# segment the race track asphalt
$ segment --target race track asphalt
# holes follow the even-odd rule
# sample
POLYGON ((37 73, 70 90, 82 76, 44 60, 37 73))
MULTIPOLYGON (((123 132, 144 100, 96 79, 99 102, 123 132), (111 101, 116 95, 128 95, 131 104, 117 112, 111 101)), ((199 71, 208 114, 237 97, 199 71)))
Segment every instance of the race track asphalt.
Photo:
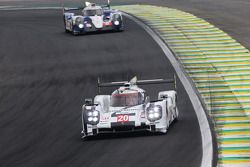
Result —
MULTIPOLYGON (((133 22, 125 18, 126 31, 119 33, 101 33, 75 37, 63 32, 62 11, 50 10, 30 10, 26 11, 0 11, 1 24, 0 29, 0 128, 1 135, 0 140, 0 167, 42 167, 46 166, 53 167, 84 166, 89 167, 112 166, 127 167, 131 166, 158 167, 168 166, 181 167, 185 166, 196 167, 200 165, 202 156, 201 139, 198 122, 189 100, 179 81, 178 86, 180 120, 171 127, 166 135, 153 135, 146 133, 111 135, 102 136, 86 141, 81 141, 81 106, 85 98, 95 96, 97 92, 96 82, 98 75, 104 81, 114 81, 125 80, 136 75, 140 79, 166 78, 173 75, 173 68, 159 47, 146 32, 133 22)), ((157 91, 169 89, 169 84, 159 86, 148 86, 144 87, 154 99, 157 95, 157 91)), ((109 93, 112 91, 105 89, 102 93, 109 93)))
MULTIPOLYGON (((197 16, 202 18, 218 27, 227 33, 249 49, 250 49, 250 23, 249 19, 250 13, 250 0, 188 0, 125 0, 110 0, 112 4, 116 5, 125 4, 150 4, 154 5, 165 6, 182 10, 196 15, 197 16)), ((0 6, 61 6, 63 1, 65 5, 73 5, 79 6, 85 2, 82 0, 57 0, 59 1, 51 0, 0 0, 0 6)), ((91 0, 91 2, 102 3, 102 4, 107 2, 107 0, 91 0)))
MULTIPOLYGON (((35 164, 51 166, 63 166, 65 161, 76 161, 68 155, 61 153, 62 149, 76 152, 74 155, 82 154, 82 161, 77 158, 77 162, 72 163, 73 166, 79 166, 79 161, 85 164, 86 152, 80 149, 85 149, 86 143, 79 143, 78 139, 80 127, 79 126, 80 120, 79 105, 81 105, 84 97, 95 96, 92 92, 97 90, 91 84, 95 84, 96 76, 102 75, 107 77, 107 80, 114 79, 126 78, 128 69, 114 76, 109 75, 110 70, 104 72, 101 68, 105 69, 104 64, 99 65, 95 65, 94 69, 98 68, 98 75, 89 68, 90 64, 86 67, 86 59, 81 61, 75 59, 76 63, 70 59, 72 63, 64 63, 69 60, 63 50, 65 46, 60 45, 60 40, 53 43, 54 37, 44 37, 49 33, 59 38, 72 38, 68 36, 58 37, 61 32, 61 21, 54 19, 59 22, 52 25, 51 22, 47 23, 47 16, 43 15, 40 17, 44 20, 42 24, 37 25, 33 30, 38 30, 42 32, 47 31, 43 29, 47 24, 51 26, 52 31, 41 34, 27 31, 31 25, 27 25, 23 20, 27 20, 27 22, 33 22, 31 18, 24 17, 18 12, 0 12, 0 18, 3 23, 0 27, 0 42, 0 84, 1 82, 0 101, 0 130, 3 134, 0 140, 0 149, 5 151, 0 153, 0 161, 3 166, 12 166, 16 164, 20 166, 31 166, 35 164), (49 54, 59 53, 63 53, 66 59, 61 59, 65 62, 59 62, 56 57, 52 58, 55 63, 51 63, 51 60, 43 60, 40 56, 49 52, 51 48, 56 45, 57 50, 49 54), (73 134, 66 135, 72 138, 68 139, 61 138, 66 134, 58 134, 57 129, 63 129, 62 125, 58 125, 58 122, 63 122, 74 126, 71 130, 73 134), (37 43, 47 43, 47 39, 51 44, 46 44, 45 47, 40 46, 38 58, 24 59, 23 55, 31 57, 30 55, 36 53, 37 43), (14 22, 8 19, 12 19, 20 14, 23 19, 17 19, 21 27, 16 27, 14 22), (94 77, 84 77, 83 74, 86 75, 83 71, 75 70, 79 68, 84 69, 89 72, 93 72, 94 77), (25 38, 31 36, 35 33, 36 37, 30 37, 28 47, 23 42, 25 38), (66 147, 64 144, 67 139, 68 145, 78 142, 78 146, 66 147), (31 38, 39 38, 46 38, 34 44, 31 38), (64 148, 58 149, 52 146, 60 143, 64 148), (57 134, 57 139, 48 140, 54 137, 52 133, 57 134), (88 84, 89 90, 87 92, 84 84, 88 84), (54 126, 49 131, 47 124, 54 126), (18 112, 25 110, 24 116, 18 112), (38 113, 41 118, 37 118, 35 113, 38 113), (66 113, 69 109, 74 111, 74 113, 70 112, 66 113), (19 65, 14 61, 22 61, 19 65), (44 134, 51 134, 45 138, 44 134), (40 129, 37 124, 43 125, 40 129), (54 151, 48 150, 48 148, 53 148, 54 151), (54 112, 59 113, 58 118, 54 112), (17 79, 20 84, 15 84, 17 79), (13 53, 21 53, 14 56, 13 53), (56 107, 51 103, 57 103, 56 107), (56 140, 59 138, 65 142, 56 140), (33 114, 28 117, 29 112, 33 114), (49 89, 54 91, 49 93, 49 89), (62 109, 62 111, 57 111, 57 109, 62 109), (31 130, 26 130, 32 126, 31 130), (11 34, 15 32, 16 36, 11 34), (32 50, 35 44, 36 48, 32 50), (85 64, 84 67, 79 64, 85 64), (53 112, 54 111, 52 115, 51 111, 51 107, 53 112), (68 66, 67 70, 64 66, 68 66), (50 79, 46 77, 50 75, 50 79), (36 85, 40 82, 40 86, 36 85), (93 88, 89 88, 90 84, 93 88), (65 97, 61 97, 62 93, 65 97), (43 113, 39 113, 42 109, 43 113), (42 148, 46 150, 38 150, 42 148), (26 61, 29 61, 28 66, 26 61), (1 26, 6 24, 8 26, 1 26), (4 50, 5 47, 9 49, 4 50), (22 118, 20 121, 18 117, 22 118), (50 142, 54 144, 47 144, 50 142), (32 100, 31 104, 28 103, 32 100), (24 35, 22 31, 25 31, 24 35), (3 34, 7 32, 9 34, 3 34), (75 64, 78 64, 77 68, 75 64), (68 74, 68 76, 62 74, 68 74), (72 77, 72 79, 67 78, 72 77), (72 93, 74 91, 77 93, 72 93), (25 107, 28 109, 23 109, 25 107)), ((186 11, 205 19, 226 32, 249 49, 250 47, 250 24, 249 20, 250 10, 249 11, 250 4, 249 0, 221 0, 219 1, 209 0, 127 0, 112 0, 111 2, 115 4, 125 4, 143 3, 166 6, 186 11)), ((1 0, 0 5, 25 5, 30 6, 44 4, 49 4, 60 5, 59 1, 45 0, 1 0)), ((157 75, 144 68, 134 70, 132 71, 137 73, 141 70, 142 77, 148 78, 153 75, 159 76, 163 75, 157 65, 155 72, 160 71, 157 75)), ((196 154, 201 151, 190 150, 188 148, 186 153, 184 149, 181 157, 191 156, 186 159, 193 160, 190 162, 199 162, 201 155, 195 159, 195 155, 190 155, 190 152, 196 154)), ((135 161, 131 163, 126 161, 128 159, 113 160, 111 163, 110 157, 108 158, 110 162, 106 162, 102 165, 109 165, 113 162, 118 166, 117 163, 123 161, 131 164, 123 164, 126 166, 133 165, 140 162, 136 160, 136 152, 132 155, 135 161)), ((144 143, 145 137, 149 137, 151 141, 151 136, 139 136, 135 138, 129 136, 121 137, 124 140, 142 140, 144 143)), ((166 165, 172 164, 177 159, 167 157, 165 162, 160 163, 166 165)), ((190 106, 190 103, 185 101, 179 101, 179 107, 190 106)), ((82 3, 82 0, 62 0, 66 2, 82 3)), ((178 159, 179 166, 186 165, 187 161, 183 161, 178 159)), ((171 127, 169 133, 179 126, 180 122, 171 127)), ((116 139, 120 140, 120 137, 112 136, 108 140, 117 141, 116 139)), ((165 141, 165 136, 152 136, 152 139, 163 138, 165 141)), ((191 144, 196 150, 200 149, 199 144, 191 144)), ((94 162, 84 166, 101 166, 94 162)), ((194 116, 189 114, 189 119, 190 123, 194 116)), ((100 142, 108 142, 106 138, 102 138, 100 142)), ((148 156, 148 152, 145 151, 146 160, 149 160, 148 156)), ((87 38, 96 38, 97 35, 92 35, 87 38)), ((118 156, 120 151, 115 151, 114 154, 118 156)), ((110 35, 105 34, 101 34, 101 36, 108 36, 110 39, 110 35)), ((164 59, 162 53, 158 53, 163 60, 164 59)), ((153 164, 145 161, 149 167, 153 164)), ((168 140, 173 135, 166 135, 168 140)), ((185 129, 190 131, 191 125, 185 129)), ((135 48, 136 41, 131 45, 135 48)), ((138 67, 138 61, 142 62, 137 59, 136 66, 138 67)), ((95 53, 94 46, 91 50, 95 53)), ((111 66, 116 66, 114 61, 111 66)), ((132 145, 139 147, 137 143, 132 145)), ((174 147, 177 149, 180 151, 180 147, 174 147)), ((144 48, 139 51, 145 52, 144 48)), ((100 2, 100 0, 94 0, 92 1, 100 2)), ((129 37, 134 40, 134 36, 129 37)), ((165 69, 170 68, 166 65, 165 69)), ((101 37, 99 33, 97 38, 101 37)), ((144 37, 149 38, 146 34, 144 37)), ((102 161, 107 160, 105 157, 102 161)), ((105 62, 109 60, 101 60, 105 62)), ((158 61, 162 64, 162 60, 158 61)), ((192 131, 190 135, 194 135, 192 131)), ((96 146, 96 142, 92 145, 96 146)), ((128 160, 132 159, 129 156, 128 160)), ((133 28, 129 31, 135 30, 133 28)), ((129 67, 134 69, 136 67, 129 67)), ((129 71, 131 75, 132 70, 129 71)), ((182 118, 186 117, 181 115, 182 118)), ((181 89, 179 88, 179 94, 181 89)))

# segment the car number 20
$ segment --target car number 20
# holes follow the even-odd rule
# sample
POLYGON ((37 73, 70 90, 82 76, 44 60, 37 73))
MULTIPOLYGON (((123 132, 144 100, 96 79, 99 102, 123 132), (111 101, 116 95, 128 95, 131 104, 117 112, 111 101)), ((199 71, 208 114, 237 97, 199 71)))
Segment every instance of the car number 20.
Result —
POLYGON ((129 120, 129 115, 118 115, 117 118, 117 122, 128 122, 129 120))

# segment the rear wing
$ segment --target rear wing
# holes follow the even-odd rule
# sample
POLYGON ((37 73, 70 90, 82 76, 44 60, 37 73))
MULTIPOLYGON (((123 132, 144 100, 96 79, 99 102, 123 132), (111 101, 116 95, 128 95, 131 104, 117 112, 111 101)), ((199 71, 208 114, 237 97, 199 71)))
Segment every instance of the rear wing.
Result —
POLYGON ((60 0, 61 5, 62 7, 63 13, 71 11, 80 10, 84 9, 84 6, 78 7, 73 7, 75 8, 70 7, 72 8, 68 7, 65 7, 64 4, 64 0, 60 0))
POLYGON ((99 94, 101 89, 101 88, 106 87, 119 87, 129 85, 142 85, 159 84, 172 84, 170 83, 174 84, 175 91, 177 87, 176 84, 176 75, 173 75, 173 78, 169 79, 160 79, 144 80, 137 80, 135 76, 131 81, 126 81, 112 82, 102 83, 100 80, 100 78, 98 78, 98 88, 99 94))
POLYGON ((73 11, 80 10, 84 9, 84 7, 70 8, 66 8, 68 7, 64 8, 63 9, 64 12, 73 11))
MULTIPOLYGON (((91 5, 95 6, 96 4, 95 3, 85 2, 84 6, 80 7, 70 8, 64 7, 64 3, 62 1, 61 4, 62 2, 63 13, 70 11, 75 11, 82 10, 86 7, 90 5, 91 5)), ((110 9, 110 0, 108 0, 108 1, 106 5, 97 5, 100 6, 102 8, 106 8, 110 9)))

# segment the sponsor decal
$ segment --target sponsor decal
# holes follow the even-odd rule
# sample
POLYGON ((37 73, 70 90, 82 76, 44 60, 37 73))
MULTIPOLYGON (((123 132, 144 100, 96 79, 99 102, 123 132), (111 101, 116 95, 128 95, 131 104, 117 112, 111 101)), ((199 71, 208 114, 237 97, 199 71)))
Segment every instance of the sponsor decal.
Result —
POLYGON ((90 28, 91 26, 92 28, 92 25, 88 23, 86 23, 86 27, 90 28))
POLYGON ((112 22, 103 22, 103 25, 106 26, 112 26, 112 22))
POLYGON ((100 118, 100 122, 107 122, 109 120, 109 116, 105 116, 101 115, 100 118))
POLYGON ((117 115, 117 122, 128 122, 129 120, 129 115, 125 114, 123 115, 117 115))

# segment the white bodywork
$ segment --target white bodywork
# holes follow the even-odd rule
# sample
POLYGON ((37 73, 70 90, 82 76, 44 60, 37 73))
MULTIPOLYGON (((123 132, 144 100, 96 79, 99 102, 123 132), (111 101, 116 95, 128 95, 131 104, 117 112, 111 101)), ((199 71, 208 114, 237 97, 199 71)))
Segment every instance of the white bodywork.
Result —
MULTIPOLYGON (((83 137, 95 135, 101 133, 112 132, 129 131, 144 130, 154 132, 159 132, 166 133, 169 126, 178 116, 178 110, 176 106, 176 91, 172 90, 160 92, 158 94, 158 100, 150 103, 148 95, 146 97, 145 91, 134 84, 128 84, 130 85, 123 86, 118 89, 111 94, 113 95, 98 95, 94 98, 94 102, 91 104, 84 104, 82 112, 82 122, 83 128, 82 133, 83 137), (140 104, 131 106, 112 106, 111 102, 112 96, 117 94, 120 96, 125 95, 131 93, 138 93, 140 94, 143 100, 140 104), (87 121, 88 117, 87 115, 91 106, 93 111, 99 111, 99 118, 97 122, 92 124, 87 121), (161 109, 161 116, 157 120, 153 120, 149 118, 151 111, 156 110, 154 109, 161 109)), ((160 113, 160 110, 156 111, 160 113)))
POLYGON ((65 20, 65 29, 69 31, 72 31, 72 28, 75 22, 76 16, 75 17, 74 13, 66 13, 64 14, 65 20))
POLYGON ((93 24, 94 24, 95 27, 99 29, 103 27, 103 16, 90 16, 91 19, 93 24))
POLYGON ((115 30, 122 31, 123 27, 122 14, 116 10, 111 9, 109 8, 107 9, 103 7, 90 3, 86 3, 87 7, 83 8, 82 13, 81 15, 70 12, 68 11, 77 10, 78 8, 74 9, 74 8, 65 9, 63 10, 68 12, 64 12, 64 19, 65 31, 67 32, 71 32, 75 35, 82 33, 94 31, 105 30, 115 30), (118 22, 116 21, 119 20, 118 22))

